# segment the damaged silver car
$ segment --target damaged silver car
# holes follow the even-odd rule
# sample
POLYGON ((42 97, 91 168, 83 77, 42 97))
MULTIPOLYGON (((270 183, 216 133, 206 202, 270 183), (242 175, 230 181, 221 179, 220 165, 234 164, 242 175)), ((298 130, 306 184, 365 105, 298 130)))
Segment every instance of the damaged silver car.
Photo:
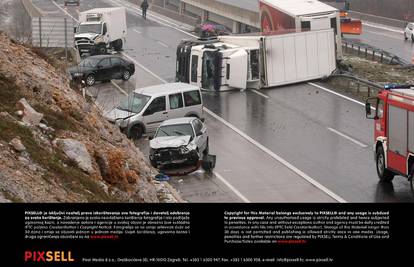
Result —
POLYGON ((162 123, 157 130, 153 138, 150 142, 150 161, 153 167, 161 167, 179 165, 197 165, 204 155, 208 155, 209 147, 209 140, 206 127, 200 119, 193 117, 185 117, 187 118, 182 118, 167 120, 162 123))

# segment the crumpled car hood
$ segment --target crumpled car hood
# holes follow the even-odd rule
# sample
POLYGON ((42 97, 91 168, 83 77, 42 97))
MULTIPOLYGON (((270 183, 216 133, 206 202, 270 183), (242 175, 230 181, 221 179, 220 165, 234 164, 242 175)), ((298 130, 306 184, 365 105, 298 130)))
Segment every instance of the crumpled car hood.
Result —
POLYGON ((111 122, 115 122, 118 119, 124 119, 131 116, 136 114, 128 111, 121 110, 116 108, 114 108, 114 109, 106 113, 104 113, 104 118, 109 121, 111 122))
POLYGON ((190 141, 191 137, 192 136, 167 136, 163 137, 158 137, 150 141, 150 147, 154 149, 169 148, 177 148, 181 146, 188 145, 190 141))

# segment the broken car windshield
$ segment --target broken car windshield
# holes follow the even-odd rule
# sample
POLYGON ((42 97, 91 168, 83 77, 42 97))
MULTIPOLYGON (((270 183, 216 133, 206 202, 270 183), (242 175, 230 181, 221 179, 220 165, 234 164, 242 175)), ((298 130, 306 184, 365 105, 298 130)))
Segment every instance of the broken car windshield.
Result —
POLYGON ((194 137, 193 130, 190 124, 181 124, 177 125, 168 125, 160 127, 156 135, 156 137, 170 136, 189 136, 194 137))
POLYGON ((78 27, 77 34, 91 33, 100 34, 101 34, 101 28, 102 28, 101 24, 89 24, 85 25, 81 25, 78 27))
POLYGON ((117 109, 134 113, 140 113, 145 106, 147 104, 151 97, 145 95, 134 93, 130 95, 120 103, 117 109))

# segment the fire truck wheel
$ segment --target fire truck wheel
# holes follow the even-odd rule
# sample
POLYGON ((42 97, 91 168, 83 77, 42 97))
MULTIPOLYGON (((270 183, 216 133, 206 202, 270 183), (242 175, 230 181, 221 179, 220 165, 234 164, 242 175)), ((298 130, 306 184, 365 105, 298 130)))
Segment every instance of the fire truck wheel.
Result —
POLYGON ((380 180, 386 182, 391 182, 393 179, 395 174, 385 168, 385 156, 383 148, 381 147, 382 146, 378 147, 376 154, 376 159, 377 173, 379 177, 380 180))

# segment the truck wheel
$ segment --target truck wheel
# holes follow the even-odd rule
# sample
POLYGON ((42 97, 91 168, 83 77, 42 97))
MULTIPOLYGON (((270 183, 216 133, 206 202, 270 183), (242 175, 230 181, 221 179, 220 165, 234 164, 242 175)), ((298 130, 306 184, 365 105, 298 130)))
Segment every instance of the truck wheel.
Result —
POLYGON ((98 47, 98 54, 102 55, 107 54, 107 49, 105 45, 102 45, 98 47))
POLYGON ((127 81, 129 80, 131 76, 129 71, 128 70, 124 70, 122 74, 122 80, 127 81))
POLYGON ((93 74, 91 74, 87 76, 86 81, 85 81, 88 86, 93 86, 95 83, 96 82, 95 77, 93 74))
POLYGON ((121 52, 123 45, 123 41, 121 39, 117 39, 119 40, 115 41, 114 47, 115 51, 119 52, 120 50, 121 52))
POLYGON ((376 156, 376 161, 377 173, 380 180, 386 182, 391 182, 393 179, 395 174, 385 168, 385 156, 384 151, 382 147, 380 147, 377 149, 376 156))
POLYGON ((134 126, 133 126, 130 131, 130 138, 134 140, 138 140, 142 137, 143 131, 143 130, 142 126, 138 125, 134 126))

